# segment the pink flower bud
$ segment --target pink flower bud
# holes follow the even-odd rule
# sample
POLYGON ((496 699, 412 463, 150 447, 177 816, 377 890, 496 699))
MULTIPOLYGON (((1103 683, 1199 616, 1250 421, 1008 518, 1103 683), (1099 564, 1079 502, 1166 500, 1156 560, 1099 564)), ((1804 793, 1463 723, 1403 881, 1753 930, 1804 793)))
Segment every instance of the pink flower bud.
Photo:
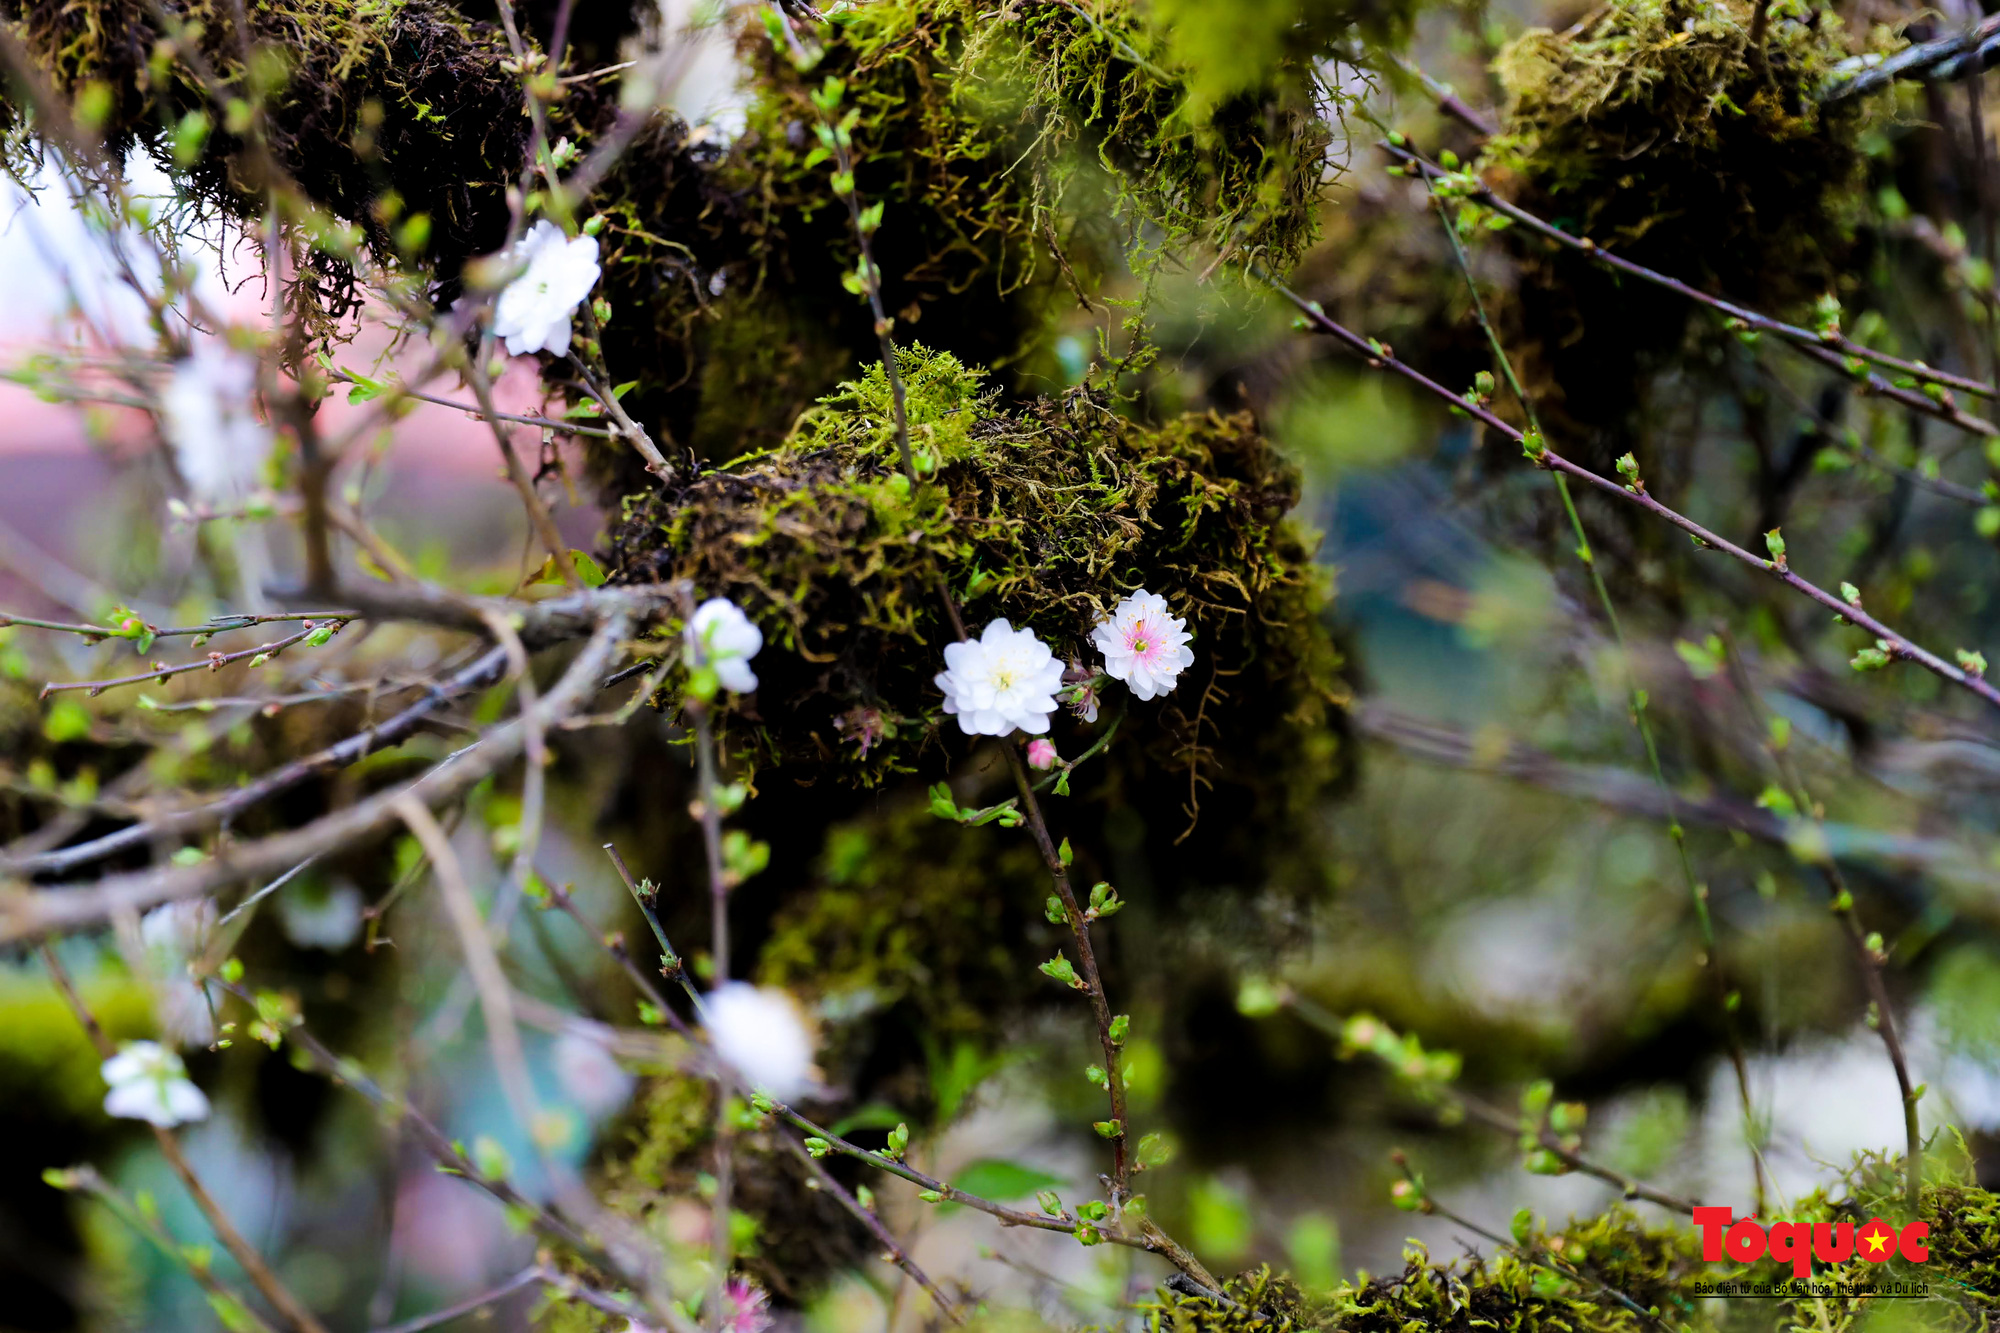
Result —
POLYGON ((1046 738, 1038 738, 1029 742, 1027 749, 1027 759, 1030 766, 1036 770, 1045 771, 1054 767, 1058 761, 1058 755, 1054 744, 1046 738))

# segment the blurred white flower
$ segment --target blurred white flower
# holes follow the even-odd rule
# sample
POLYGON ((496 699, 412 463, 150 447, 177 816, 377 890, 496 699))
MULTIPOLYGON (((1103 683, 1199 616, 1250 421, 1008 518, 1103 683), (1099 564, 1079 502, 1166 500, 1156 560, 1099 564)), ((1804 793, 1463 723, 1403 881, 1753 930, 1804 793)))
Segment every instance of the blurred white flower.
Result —
POLYGON ((273 441, 269 429, 254 415, 259 363, 254 358, 213 340, 196 344, 191 355, 176 363, 159 397, 160 431, 173 450, 177 465, 192 493, 204 503, 225 504, 240 500, 260 486, 273 441))
POLYGON ((717 597, 703 602, 690 618, 687 631, 696 664, 712 667, 723 686, 736 693, 749 693, 757 688, 758 680, 748 664, 764 646, 761 630, 731 600, 717 597))
POLYGON ((570 348, 572 312, 589 294, 600 276, 598 240, 589 236, 570 238, 551 221, 538 221, 514 250, 512 259, 526 262, 526 270, 503 289, 495 304, 493 330, 513 355, 544 351, 563 356, 570 348))
POLYGON ((704 1022, 715 1053, 751 1087, 781 1100, 791 1100, 813 1088, 818 1076, 813 1063, 813 1037, 796 1002, 785 992, 740 982, 727 982, 704 996, 704 1022))
POLYGON ((1093 630, 1092 640, 1105 655, 1105 673, 1128 684, 1136 698, 1147 701, 1171 692, 1180 673, 1194 661, 1184 619, 1172 616, 1163 597, 1141 589, 1125 598, 1114 611, 1111 620, 1093 630))
POLYGON ((342 950, 358 937, 363 925, 363 902, 361 892, 353 884, 343 881, 326 888, 308 886, 288 891, 279 900, 279 915, 287 938, 297 947, 334 951, 342 950))
POLYGON ((594 1119, 610 1114, 625 1105, 636 1081, 598 1041, 575 1031, 565 1031, 554 1041, 551 1051, 551 1061, 561 1087, 570 1100, 588 1116, 594 1119))
POLYGON ((1030 630, 1013 628, 1006 619, 991 621, 978 640, 948 644, 943 652, 948 669, 934 677, 936 685, 945 693, 944 712, 957 716, 964 734, 1004 736, 1017 729, 1034 735, 1048 731, 1049 715, 1057 706, 1054 696, 1062 681, 1063 666, 1030 630))
POLYGON ((152 1041, 127 1042, 118 1053, 102 1063, 101 1074, 109 1089, 104 1101, 104 1110, 114 1117, 144 1120, 163 1128, 206 1118, 210 1110, 208 1099, 186 1076, 186 1070, 178 1054, 152 1041))
POLYGON ((140 921, 140 934, 155 995, 156 1018, 164 1035, 181 1048, 205 1047, 215 1038, 211 997, 205 983, 197 983, 189 971, 189 964, 200 956, 216 923, 215 904, 206 898, 171 902, 147 912, 140 921))

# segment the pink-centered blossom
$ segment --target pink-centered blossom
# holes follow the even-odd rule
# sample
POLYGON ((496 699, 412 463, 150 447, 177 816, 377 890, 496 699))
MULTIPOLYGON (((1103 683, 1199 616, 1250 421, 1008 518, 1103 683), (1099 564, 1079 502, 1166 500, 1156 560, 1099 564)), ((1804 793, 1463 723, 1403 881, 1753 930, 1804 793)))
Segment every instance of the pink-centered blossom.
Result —
POLYGON ((1054 744, 1045 738, 1036 738, 1027 745, 1027 760, 1030 766, 1039 771, 1046 771, 1054 767, 1059 757, 1054 744))
POLYGON ((1167 604, 1161 596, 1141 589, 1122 600, 1108 621, 1100 624, 1092 633, 1093 642, 1105 656, 1105 673, 1127 684, 1137 699, 1150 700, 1172 691, 1180 673, 1194 661, 1184 619, 1171 615, 1167 604))

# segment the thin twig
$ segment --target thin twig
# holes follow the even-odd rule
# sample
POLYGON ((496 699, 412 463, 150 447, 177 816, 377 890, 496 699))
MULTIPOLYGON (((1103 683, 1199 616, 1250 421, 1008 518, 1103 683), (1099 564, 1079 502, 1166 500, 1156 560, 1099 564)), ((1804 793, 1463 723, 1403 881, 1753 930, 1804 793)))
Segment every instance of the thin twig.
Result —
MULTIPOLYGON (((456 799, 516 756, 525 745, 524 722, 518 718, 491 728, 476 741, 400 789, 379 793, 289 832, 225 848, 215 856, 192 865, 168 865, 99 879, 91 883, 0 893, 0 943, 49 933, 98 926, 120 911, 142 911, 159 903, 197 896, 239 881, 276 873, 316 853, 385 833, 401 822, 398 806, 408 796, 436 806, 456 799)), ((611 615, 536 707, 548 723, 568 714, 596 685, 630 622, 620 611, 611 615)))
MULTIPOLYGON (((1707 887, 1696 875, 1683 826, 1677 817, 1675 796, 1665 777, 1647 710, 1647 699, 1636 674, 1617 608, 1596 560, 1565 476, 1554 472, 1553 478, 1576 544, 1576 555, 1586 569, 1613 636, 1626 679, 1628 712, 1643 745, 1654 780, 1667 807, 1666 832, 1676 851, 1682 879, 1701 932, 1700 965, 1712 984, 1739 1093, 1745 1132, 1751 1151, 1758 1212, 1764 1209, 1766 1184, 1761 1155, 1758 1149, 1747 1062, 1734 1016, 1735 1004, 1721 971, 1707 887)), ((1538 439, 1542 434, 1538 416, 1489 317, 1468 258, 1444 199, 1433 193, 1432 198, 1452 252, 1470 294, 1475 316, 1514 396, 1538 439)))
POLYGON ((1843 356, 1869 361, 1918 380, 1988 398, 2000 397, 2000 387, 1878 351, 1831 330, 1823 333, 1779 320, 1713 295, 1609 251, 1589 238, 1572 235, 1496 194, 1469 172, 1450 173, 1403 143, 1386 140, 1379 147, 1428 184, 1444 180, 1450 193, 1472 200, 1503 215, 1532 232, 1606 266, 1719 312, 1744 331, 1773 334, 1807 355, 1861 381, 1868 390, 1981 436, 2000 435, 2000 425, 1959 412, 1946 394, 1941 402, 1915 390, 1898 387, 1863 369, 1859 371, 1842 360, 1843 356))
MULTIPOLYGON (((172 1130, 155 1124, 152 1129, 159 1149, 223 1245, 275 1311, 299 1333, 326 1333, 325 1327, 285 1285, 257 1251, 242 1235, 198 1176, 172 1130)), ((110 1060, 118 1050, 81 996, 54 949, 44 941, 37 952, 60 993, 103 1059, 110 1060)))
MULTIPOLYGON (((46 683, 40 692, 41 699, 60 692, 81 690, 94 697, 111 688, 163 680, 199 670, 217 671, 229 664, 261 656, 272 657, 310 637, 321 626, 309 620, 303 629, 282 639, 229 653, 213 652, 204 660, 176 665, 159 665, 146 672, 112 679, 46 683)), ((348 622, 342 618, 336 626, 343 626, 348 622)))
POLYGON ((830 1195, 864 1226, 884 1249, 885 1256, 929 1294, 942 1314, 954 1325, 964 1325, 965 1317, 958 1307, 911 1257, 877 1215, 858 1200, 807 1151, 796 1132, 788 1128, 781 1131, 781 1138, 813 1176, 821 1191, 830 1195))
MULTIPOLYGON (((1628 488, 1560 455, 1538 439, 1530 457, 1536 466, 1559 471, 1626 503, 1635 504, 1689 534, 1702 547, 1717 550, 1795 590, 1877 637, 1886 656, 1912 661, 1950 683, 1965 689, 2000 709, 2000 690, 1982 677, 1951 665, 1868 614, 1803 578, 1775 560, 1756 556, 1666 505, 1640 488, 1628 488)), ((1267 275, 1258 274, 1275 291, 1302 312, 1312 327, 1337 339, 1371 366, 1400 376, 1516 443, 1527 445, 1524 433, 1479 404, 1471 403, 1395 357, 1387 344, 1360 336, 1331 318, 1317 302, 1309 301, 1267 275)))
POLYGON ((426 718, 451 701, 497 681, 506 670, 506 650, 497 646, 452 676, 429 687, 424 695, 391 717, 314 754, 287 763, 216 800, 190 809, 161 815, 75 846, 0 862, 0 870, 23 874, 64 873, 155 841, 181 838, 225 823, 265 801, 313 778, 348 766, 411 735, 426 718))
MULTIPOLYGON (((1913 1220, 1918 1214, 1922 1176, 1922 1140, 1916 1091, 1883 975, 1884 956, 1871 945, 1858 917, 1853 894, 1838 863, 1829 856, 1815 862, 1828 887, 1831 910, 1840 923, 1873 1006, 1876 1027, 1897 1080, 1903 1110, 1906 1139, 1906 1205, 1913 1220)), ((1800 769, 1774 737, 1770 717, 1743 664, 1734 639, 1726 625, 1721 628, 1725 655, 1738 693, 1750 713, 1764 751, 1788 789, 1801 818, 1818 834, 1817 845, 1825 846, 1824 825, 1800 769)))

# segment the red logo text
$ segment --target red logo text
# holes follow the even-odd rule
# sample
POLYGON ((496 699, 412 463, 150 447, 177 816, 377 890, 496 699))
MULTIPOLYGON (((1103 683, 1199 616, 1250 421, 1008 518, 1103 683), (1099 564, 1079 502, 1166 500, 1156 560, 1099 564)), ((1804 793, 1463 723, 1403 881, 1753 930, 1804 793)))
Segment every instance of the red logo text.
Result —
POLYGON ((1704 1261, 1711 1262, 1734 1261, 1749 1264, 1767 1256, 1780 1263, 1792 1263, 1796 1279, 1809 1279, 1813 1259, 1829 1264, 1842 1263, 1857 1255, 1869 1263, 1884 1263, 1899 1254, 1909 1262, 1927 1262, 1929 1223, 1915 1220, 1898 1230, 1879 1216, 1858 1227, 1853 1223, 1774 1223, 1767 1228, 1751 1218, 1734 1219, 1730 1207, 1694 1207, 1691 1218, 1702 1234, 1704 1261))

